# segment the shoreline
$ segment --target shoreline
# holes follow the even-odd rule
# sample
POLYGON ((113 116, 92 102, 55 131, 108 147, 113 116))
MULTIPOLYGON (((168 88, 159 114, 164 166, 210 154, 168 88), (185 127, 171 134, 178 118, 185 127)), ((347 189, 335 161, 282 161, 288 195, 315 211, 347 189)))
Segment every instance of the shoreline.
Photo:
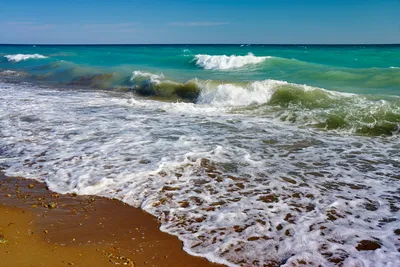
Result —
POLYGON ((130 266, 223 266, 209 262, 203 258, 191 256, 182 250, 182 242, 176 237, 159 231, 159 223, 154 217, 140 209, 128 205, 117 200, 93 196, 81 196, 70 194, 63 195, 50 191, 45 184, 32 180, 14 177, 9 177, 0 172, 0 238, 0 266, 130 266))

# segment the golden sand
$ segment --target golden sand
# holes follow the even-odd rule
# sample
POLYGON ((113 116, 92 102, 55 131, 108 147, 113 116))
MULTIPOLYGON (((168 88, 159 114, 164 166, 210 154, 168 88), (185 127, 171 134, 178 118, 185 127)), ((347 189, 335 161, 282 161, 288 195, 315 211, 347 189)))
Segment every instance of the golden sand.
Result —
POLYGON ((219 266, 209 262, 202 258, 190 256, 182 250, 182 243, 175 237, 159 231, 159 224, 155 218, 139 209, 130 206, 116 200, 90 196, 60 195, 48 190, 44 184, 35 181, 18 178, 10 178, 0 174, 0 266, 8 267, 19 266, 23 267, 52 266, 153 266, 219 266))

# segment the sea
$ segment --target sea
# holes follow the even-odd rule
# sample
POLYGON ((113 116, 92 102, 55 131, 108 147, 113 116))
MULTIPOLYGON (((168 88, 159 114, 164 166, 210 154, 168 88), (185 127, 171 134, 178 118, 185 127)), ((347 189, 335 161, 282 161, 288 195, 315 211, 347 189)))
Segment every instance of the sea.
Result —
POLYGON ((183 240, 183 250, 190 254, 230 266, 400 266, 400 45, 240 45, 0 45, 0 167, 8 176, 19 176, 45 182, 52 191, 114 198, 152 214, 160 221, 160 229, 183 240))

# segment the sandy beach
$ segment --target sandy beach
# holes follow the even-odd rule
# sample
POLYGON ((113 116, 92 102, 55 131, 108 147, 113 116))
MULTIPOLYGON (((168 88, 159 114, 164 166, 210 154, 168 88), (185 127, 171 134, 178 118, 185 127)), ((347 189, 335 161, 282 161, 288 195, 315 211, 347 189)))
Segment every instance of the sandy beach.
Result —
POLYGON ((182 249, 182 244, 176 237, 160 232, 158 228, 159 224, 155 218, 139 209, 134 208, 119 201, 99 197, 68 195, 60 195, 47 189, 46 185, 32 180, 6 177, 1 173, 0 183, 0 266, 10 267, 17 266, 114 266, 219 266, 204 259, 188 255, 182 249))

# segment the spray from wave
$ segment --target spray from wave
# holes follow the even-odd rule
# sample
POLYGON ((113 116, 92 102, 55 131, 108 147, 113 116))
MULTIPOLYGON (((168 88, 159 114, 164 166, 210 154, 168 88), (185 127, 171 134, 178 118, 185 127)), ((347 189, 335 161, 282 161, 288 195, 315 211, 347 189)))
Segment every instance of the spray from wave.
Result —
POLYGON ((16 62, 25 61, 31 59, 44 59, 48 57, 38 54, 15 54, 13 55, 8 55, 4 56, 8 61, 12 62, 16 62))
POLYGON ((258 64, 262 62, 271 57, 267 56, 263 57, 258 57, 251 53, 247 54, 249 55, 243 56, 239 56, 233 55, 229 56, 225 55, 210 55, 200 54, 195 56, 196 64, 197 65, 207 70, 224 70, 238 68, 248 65, 254 64, 258 64))

